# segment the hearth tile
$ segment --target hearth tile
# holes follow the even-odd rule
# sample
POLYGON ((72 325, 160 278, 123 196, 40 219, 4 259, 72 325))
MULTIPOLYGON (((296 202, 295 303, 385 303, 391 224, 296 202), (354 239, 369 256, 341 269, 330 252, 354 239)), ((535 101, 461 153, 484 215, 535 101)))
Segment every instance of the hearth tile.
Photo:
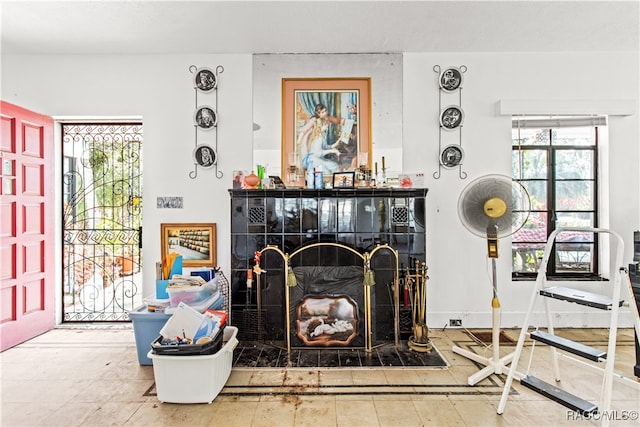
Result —
POLYGON ((261 352, 261 348, 257 347, 241 347, 241 350, 235 362, 235 366, 240 367, 256 367, 256 362, 261 352))
POLYGON ((279 355, 276 361, 274 361, 275 365, 275 367, 279 367, 282 368, 288 366, 289 358, 288 360, 289 354, 283 349, 279 349, 279 355))
POLYGON ((300 350, 300 354, 297 366, 300 367, 316 367, 320 366, 319 363, 319 351, 314 349, 315 350, 300 350))
POLYGON ((364 351, 360 354, 361 358, 361 362, 362 366, 373 367, 378 367, 383 366, 378 354, 376 351, 370 352, 366 352, 364 351))
POLYGON ((340 366, 339 350, 334 350, 326 349, 328 350, 319 351, 319 367, 336 367, 340 366))
POLYGON ((341 368, 342 367, 358 367, 362 366, 360 358, 360 354, 358 350, 340 349, 342 350, 338 350, 338 355, 341 368))
POLYGON ((423 362, 425 366, 432 366, 447 367, 447 363, 438 353, 435 349, 428 353, 423 353, 420 357, 423 362))
POLYGON ((271 367, 273 368, 278 367, 278 364, 280 356, 280 349, 275 348, 267 346, 263 346, 261 352, 256 361, 256 367, 271 367))
POLYGON ((395 350, 395 347, 390 346, 388 347, 382 347, 375 350, 381 362, 382 366, 394 367, 398 367, 403 366, 402 360, 400 358, 398 354, 395 350))
POLYGON ((292 350, 288 353, 290 354, 286 354, 283 356, 287 357, 285 364, 283 367, 294 368, 299 366, 299 360, 301 351, 299 350, 292 350))
POLYGON ((424 362, 424 354, 426 353, 421 353, 409 350, 405 342, 401 342, 397 352, 404 367, 405 366, 426 366, 424 362))

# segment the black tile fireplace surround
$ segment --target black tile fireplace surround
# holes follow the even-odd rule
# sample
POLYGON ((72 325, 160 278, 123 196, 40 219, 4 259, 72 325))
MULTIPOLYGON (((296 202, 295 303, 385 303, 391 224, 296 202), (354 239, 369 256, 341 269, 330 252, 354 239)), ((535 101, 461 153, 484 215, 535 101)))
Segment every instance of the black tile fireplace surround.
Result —
MULTIPOLYGON (((239 339, 281 346, 286 339, 286 312, 285 297, 287 274, 284 270, 284 259, 273 250, 262 253, 261 266, 266 272, 260 275, 259 294, 256 274, 251 288, 247 288, 247 271, 254 266, 255 253, 272 244, 287 255, 307 245, 322 242, 342 243, 362 254, 371 251, 379 245, 386 244, 398 252, 398 267, 401 271, 417 262, 425 262, 425 199, 428 189, 367 188, 362 189, 307 190, 303 189, 253 190, 229 190, 231 198, 231 323, 239 328, 239 339)), ((370 260, 376 283, 371 289, 372 339, 374 346, 393 341, 393 277, 397 263, 391 252, 382 250, 370 260)), ((302 269, 309 267, 346 268, 363 265, 361 257, 340 248, 322 246, 306 250, 290 259, 290 265, 298 278, 302 279, 302 269)), ((317 295, 314 284, 299 279, 300 284, 291 290, 297 300, 290 306, 292 312, 304 296, 317 295)), ((361 315, 361 290, 330 287, 328 294, 346 294, 355 304, 361 315)), ((406 338, 411 332, 411 311, 401 304, 400 317, 400 333, 406 338)), ((293 345, 298 349, 306 346, 296 334, 296 327, 290 330, 293 345)), ((363 340, 360 330, 354 339, 341 348, 358 347, 363 340)), ((291 325, 296 326, 292 317, 291 325)))

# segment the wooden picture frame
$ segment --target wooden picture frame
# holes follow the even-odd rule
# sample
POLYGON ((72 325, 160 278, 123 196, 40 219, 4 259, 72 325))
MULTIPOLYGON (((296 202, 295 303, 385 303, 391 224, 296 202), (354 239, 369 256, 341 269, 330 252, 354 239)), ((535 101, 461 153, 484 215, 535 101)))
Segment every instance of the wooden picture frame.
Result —
POLYGON ((371 78, 282 78, 282 141, 281 158, 282 176, 286 176, 289 167, 296 166, 300 172, 308 167, 321 168, 324 174, 354 170, 360 167, 371 169, 372 146, 371 129, 371 78))
POLYGON ((351 188, 355 188, 355 172, 339 172, 333 174, 333 189, 351 188))
POLYGON ((194 267, 205 266, 216 267, 216 223, 163 223, 161 226, 161 259, 164 260, 170 252, 175 252, 183 256, 183 267, 194 267))

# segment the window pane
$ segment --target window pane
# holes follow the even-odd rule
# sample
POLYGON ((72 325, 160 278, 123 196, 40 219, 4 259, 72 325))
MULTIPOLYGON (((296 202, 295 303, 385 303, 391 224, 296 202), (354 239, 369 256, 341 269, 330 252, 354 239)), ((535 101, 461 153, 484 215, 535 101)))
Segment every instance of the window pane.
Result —
POLYGON ((555 160, 555 167, 556 179, 593 179, 594 164, 593 159, 594 152, 591 150, 569 150, 564 149, 556 151, 555 160))
POLYGON ((588 146, 595 145, 595 128, 591 127, 578 127, 574 128, 563 128, 553 129, 553 136, 552 145, 565 145, 588 146))
POLYGON ((516 273, 527 273, 536 272, 538 268, 538 264, 543 255, 545 244, 514 244, 512 247, 512 270, 516 273))
MULTIPOLYGON (((596 207, 597 197, 596 173, 598 128, 585 117, 564 117, 565 121, 559 124, 542 121, 535 124, 532 120, 519 122, 514 115, 512 133, 512 176, 527 189, 531 202, 531 212, 525 225, 512 236, 512 266, 514 275, 527 276, 536 272, 550 233, 558 227, 596 227, 598 223, 596 207), (536 127, 517 128, 518 122, 523 126, 540 126, 536 127), (567 126, 580 125, 580 127, 555 127, 567 126), (569 119, 576 121, 571 125, 569 119)), ((549 274, 568 273, 567 277, 583 276, 596 273, 597 262, 596 245, 593 233, 570 232, 558 235, 552 256, 556 261, 549 265, 549 274)))
POLYGON ((524 226, 514 233, 512 240, 515 247, 515 243, 530 242, 546 242, 548 234, 546 218, 547 220, 547 212, 531 212, 524 226))
POLYGON ((568 231, 564 231, 557 234, 556 238, 556 242, 561 242, 584 243, 594 243, 594 233, 588 232, 568 231))
POLYGON ((522 129, 514 128, 512 130, 512 138, 514 146, 521 145, 550 145, 549 129, 521 128, 522 129))
POLYGON ((590 273, 594 271, 594 245, 587 243, 565 243, 556 245, 556 271, 560 273, 577 272, 586 273, 590 273))
POLYGON ((547 167, 548 163, 546 150, 526 150, 514 149, 512 152, 512 169, 513 177, 517 179, 547 179, 547 167))
POLYGON ((593 212, 568 212, 556 211, 556 228, 565 227, 595 227, 594 214, 593 212))
POLYGON ((556 184, 556 198, 555 203, 558 210, 594 210, 594 181, 558 181, 556 184))
POLYGON ((531 210, 547 210, 547 181, 520 181, 527 191, 531 202, 531 210))

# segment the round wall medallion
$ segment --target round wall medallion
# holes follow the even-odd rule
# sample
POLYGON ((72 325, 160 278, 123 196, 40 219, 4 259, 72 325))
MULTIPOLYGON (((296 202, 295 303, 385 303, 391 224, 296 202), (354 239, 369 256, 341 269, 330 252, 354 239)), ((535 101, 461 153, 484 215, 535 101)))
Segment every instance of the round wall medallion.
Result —
POLYGON ((205 92, 209 92, 215 89, 217 85, 217 79, 215 73, 211 69, 203 67, 198 69, 195 73, 193 79, 194 87, 201 91, 205 92))
POLYGON ((440 163, 443 167, 448 168, 453 168, 457 166, 461 165, 464 158, 464 152, 460 145, 450 145, 445 147, 442 151, 440 155, 440 163))
POLYGON ((440 126, 446 130, 453 130, 461 126, 464 119, 464 114, 461 108, 457 106, 452 105, 445 108, 442 112, 440 116, 440 126))
POLYGON ((196 125, 202 129, 208 130, 216 126, 217 122, 217 115, 213 107, 207 106, 200 106, 194 114, 194 121, 196 125))
POLYGON ((210 146, 205 144, 201 144, 196 146, 193 152, 193 158, 195 163, 204 168, 210 168, 214 166, 217 162, 217 155, 214 149, 210 146))
POLYGON ((440 74, 439 80, 440 88, 446 92, 452 92, 460 88, 463 82, 463 73, 460 68, 454 67, 448 67, 443 70, 440 74))

